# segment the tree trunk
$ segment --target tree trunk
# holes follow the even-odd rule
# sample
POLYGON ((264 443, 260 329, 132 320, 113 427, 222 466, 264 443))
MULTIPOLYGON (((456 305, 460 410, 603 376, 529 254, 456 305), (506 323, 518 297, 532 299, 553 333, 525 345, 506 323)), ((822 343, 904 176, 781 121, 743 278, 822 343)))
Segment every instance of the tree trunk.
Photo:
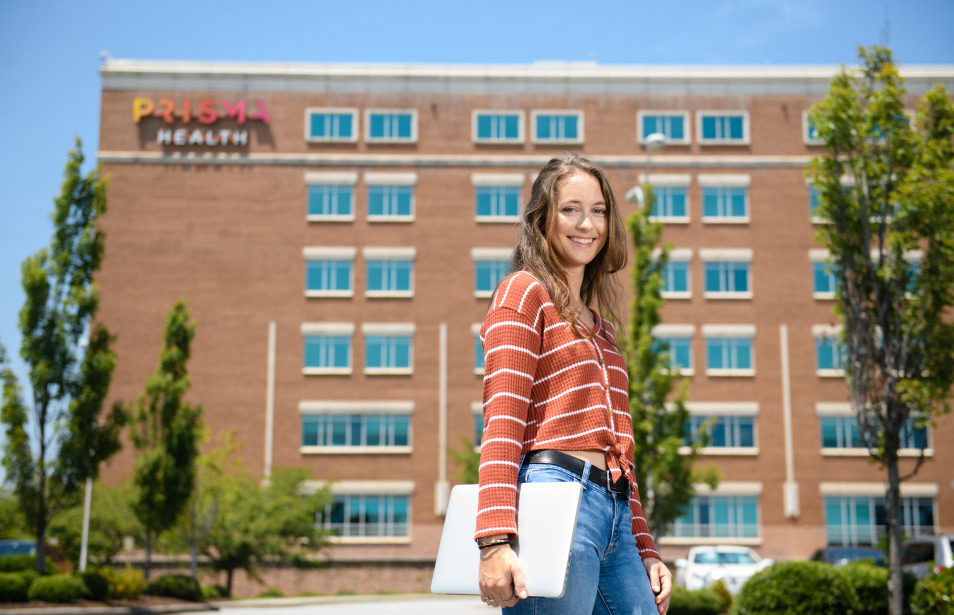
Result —
POLYGON ((45 574, 45 558, 46 554, 45 543, 45 538, 47 526, 47 522, 45 508, 41 502, 40 510, 41 512, 37 521, 36 553, 35 568, 37 573, 41 575, 45 574))
POLYGON ((152 544, 152 532, 147 530, 145 534, 145 550, 144 573, 144 578, 147 582, 150 578, 152 544))
POLYGON ((900 505, 900 485, 897 456, 887 464, 888 476, 888 487, 885 500, 885 509, 887 529, 889 569, 888 596, 889 615, 903 615, 904 598, 903 591, 901 556, 901 532, 900 505))
POLYGON ((190 538, 191 556, 190 569, 192 578, 197 580, 197 540, 196 517, 195 507, 193 506, 190 510, 191 523, 190 530, 190 538))
POLYGON ((226 596, 230 598, 232 597, 232 592, 233 578, 234 568, 230 568, 225 572, 227 573, 226 596))

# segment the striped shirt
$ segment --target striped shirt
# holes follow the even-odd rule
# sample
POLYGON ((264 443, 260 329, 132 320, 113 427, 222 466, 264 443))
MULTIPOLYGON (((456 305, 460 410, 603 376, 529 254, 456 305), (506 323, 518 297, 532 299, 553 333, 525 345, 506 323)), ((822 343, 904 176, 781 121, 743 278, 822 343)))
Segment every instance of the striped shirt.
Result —
POLYGON ((628 400, 628 376, 625 363, 616 346, 614 325, 595 315, 594 335, 578 336, 559 315, 544 287, 528 272, 517 272, 501 281, 480 332, 485 358, 483 390, 484 430, 479 471, 480 490, 475 538, 505 533, 516 534, 516 486, 521 454, 540 449, 575 450, 603 450, 614 482, 623 472, 633 487, 629 502, 632 515, 632 530, 642 558, 659 556, 649 532, 639 499, 634 473, 634 440, 628 400))

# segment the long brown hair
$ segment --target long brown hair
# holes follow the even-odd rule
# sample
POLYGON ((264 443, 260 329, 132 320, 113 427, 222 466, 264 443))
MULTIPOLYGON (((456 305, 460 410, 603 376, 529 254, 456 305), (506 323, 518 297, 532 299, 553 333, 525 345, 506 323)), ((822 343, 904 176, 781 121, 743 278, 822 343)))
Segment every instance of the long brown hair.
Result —
POLYGON ((510 263, 510 271, 527 271, 536 277, 547 291, 561 317, 575 325, 580 314, 572 305, 567 278, 549 237, 557 216, 558 190, 564 180, 577 173, 589 174, 598 181, 607 209, 607 230, 605 243, 593 260, 585 266, 580 296, 586 305, 592 307, 615 324, 619 322, 617 311, 621 292, 620 284, 613 275, 627 266, 626 233, 614 195, 603 170, 579 154, 569 154, 551 159, 538 174, 533 184, 530 198, 524 210, 520 232, 510 263))

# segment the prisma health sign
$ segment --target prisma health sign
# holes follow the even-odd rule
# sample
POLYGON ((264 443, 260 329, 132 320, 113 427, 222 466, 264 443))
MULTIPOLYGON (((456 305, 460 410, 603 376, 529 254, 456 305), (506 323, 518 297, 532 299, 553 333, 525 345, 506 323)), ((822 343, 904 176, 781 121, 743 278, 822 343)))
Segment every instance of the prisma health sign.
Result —
POLYGON ((220 101, 210 98, 202 99, 195 105, 191 99, 185 99, 178 106, 173 99, 164 97, 157 100, 146 97, 136 97, 133 101, 133 120, 136 125, 149 118, 160 118, 164 124, 170 125, 180 122, 186 126, 164 128, 160 126, 156 135, 156 143, 160 145, 185 146, 248 146, 248 130, 244 128, 247 121, 259 121, 266 125, 270 125, 270 117, 263 101, 255 99, 253 107, 246 99, 220 101), (234 120, 241 128, 221 128, 213 126, 221 120, 234 120), (194 122, 200 126, 188 127, 194 122))

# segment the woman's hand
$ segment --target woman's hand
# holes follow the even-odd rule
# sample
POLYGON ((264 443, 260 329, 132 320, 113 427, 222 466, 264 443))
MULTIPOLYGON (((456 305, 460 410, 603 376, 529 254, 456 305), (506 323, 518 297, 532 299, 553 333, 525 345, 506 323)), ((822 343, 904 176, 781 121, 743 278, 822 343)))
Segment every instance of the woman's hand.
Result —
POLYGON ((672 574, 660 559, 654 557, 650 557, 642 560, 649 576, 651 586, 653 591, 656 595, 655 599, 658 611, 660 615, 666 615, 669 607, 670 596, 672 589, 672 574))
POLYGON ((528 597, 522 573, 517 556, 509 544, 503 544, 486 548, 480 551, 479 577, 480 595, 482 600, 490 606, 497 607, 510 607, 516 604, 518 600, 528 597))

